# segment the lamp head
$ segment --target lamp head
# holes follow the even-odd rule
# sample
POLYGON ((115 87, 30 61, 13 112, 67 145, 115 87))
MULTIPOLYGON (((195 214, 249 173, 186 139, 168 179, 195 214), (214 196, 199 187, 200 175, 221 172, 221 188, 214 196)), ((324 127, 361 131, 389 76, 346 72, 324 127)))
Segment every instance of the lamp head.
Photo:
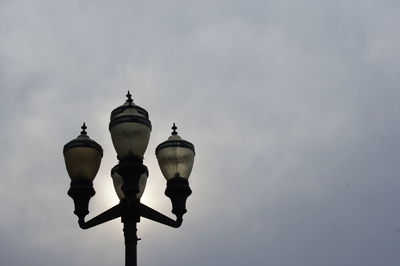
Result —
POLYGON ((81 134, 75 139, 71 141, 64 145, 63 151, 66 168, 69 175, 72 181, 77 181, 81 180, 86 181, 93 181, 99 169, 101 161, 103 154, 103 149, 98 143, 88 137, 86 130, 87 128, 84 122, 81 128, 82 128, 81 134))
POLYGON ((144 109, 134 104, 129 91, 128 90, 126 102, 123 105, 118 107, 111 112, 109 127, 114 147, 117 153, 118 160, 130 160, 134 159, 142 160, 149 141, 151 129, 152 129, 151 123, 148 117, 148 112, 144 109))
POLYGON ((156 151, 156 156, 161 170, 163 174, 167 181, 173 178, 178 177, 188 179, 192 170, 194 161, 195 151, 193 144, 181 138, 176 131, 177 128, 174 122, 173 127, 172 126, 173 131, 168 139, 157 146, 156 151))
POLYGON ((193 144, 181 138, 176 131, 177 128, 174 122, 172 129, 173 130, 170 137, 156 148, 156 154, 159 165, 162 172, 167 181, 167 187, 165 193, 171 200, 172 206, 172 212, 177 216, 178 220, 182 220, 183 213, 186 213, 186 201, 192 192, 189 186, 188 179, 192 170, 194 161, 195 151, 193 144))
POLYGON ((67 195, 72 197, 74 201, 75 209, 74 213, 78 216, 80 221, 89 213, 88 208, 90 198, 95 194, 93 187, 93 181, 99 169, 103 152, 102 147, 88 136, 86 130, 87 128, 84 122, 81 128, 82 128, 81 134, 75 139, 64 145, 63 152, 67 171, 71 179, 71 185, 67 195))

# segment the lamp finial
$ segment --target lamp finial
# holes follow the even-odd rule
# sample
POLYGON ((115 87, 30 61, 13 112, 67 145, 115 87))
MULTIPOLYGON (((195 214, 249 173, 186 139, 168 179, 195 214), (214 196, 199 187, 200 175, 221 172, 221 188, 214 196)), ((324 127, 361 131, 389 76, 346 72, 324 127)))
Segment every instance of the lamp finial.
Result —
POLYGON ((133 101, 131 97, 132 97, 132 96, 129 90, 128 91, 126 95, 127 99, 128 98, 126 102, 129 102, 127 103, 132 104, 133 101))
POLYGON ((81 128, 82 130, 80 133, 83 135, 87 135, 86 129, 87 129, 85 122, 84 122, 81 128))
POLYGON ((177 135, 178 134, 176 130, 177 128, 174 122, 172 127, 173 131, 171 134, 173 135, 177 135))

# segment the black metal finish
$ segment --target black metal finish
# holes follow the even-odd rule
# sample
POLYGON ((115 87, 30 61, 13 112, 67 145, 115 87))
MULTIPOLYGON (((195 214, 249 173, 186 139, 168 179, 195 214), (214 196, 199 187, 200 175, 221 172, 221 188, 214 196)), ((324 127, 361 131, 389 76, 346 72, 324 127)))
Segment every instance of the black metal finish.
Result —
POLYGON ((175 122, 174 122, 172 127, 170 128, 174 130, 173 131, 171 134, 172 135, 177 135, 178 134, 176 130, 177 128, 175 122))
POLYGON ((191 195, 192 192, 189 186, 189 183, 187 179, 178 176, 171 179, 167 182, 167 187, 165 191, 165 195, 169 197, 171 199, 172 207, 173 205, 172 211, 177 217, 178 219, 182 219, 182 216, 187 212, 186 207, 186 202, 187 198, 191 195))
POLYGON ((111 116, 110 120, 113 120, 115 116, 123 112, 127 109, 132 108, 134 109, 140 114, 148 119, 149 117, 149 115, 147 111, 143 108, 133 103, 132 96, 128 89, 128 92, 126 96, 129 99, 127 99, 125 104, 116 108, 111 112, 111 116), (126 104, 127 103, 129 104, 126 104))
POLYGON ((128 91, 126 97, 129 98, 125 101, 128 102, 130 104, 132 104, 133 101, 131 97, 132 97, 132 96, 129 90, 128 91))
POLYGON ((109 124, 109 129, 111 130, 112 127, 118 124, 127 122, 131 122, 140 123, 148 127, 148 128, 152 129, 152 126, 150 120, 144 117, 136 115, 121 115, 121 116, 114 118, 113 117, 109 124))
MULTIPOLYGON (((111 112, 111 120, 117 115, 125 111, 126 109, 133 108, 140 114, 147 118, 148 120, 149 116, 149 115, 147 111, 143 108, 139 106, 132 103, 128 104, 130 105, 123 105, 119 107, 118 107, 111 112)), ((128 103, 128 100, 127 101, 128 103)))
POLYGON ((84 122, 81 128, 82 129, 81 134, 80 136, 64 145, 63 149, 63 153, 72 148, 79 147, 86 147, 95 149, 101 153, 101 158, 103 155, 103 150, 101 146, 96 142, 88 137, 87 134, 86 130, 87 128, 85 122, 84 122))
POLYGON ((86 129, 87 129, 85 122, 84 122, 81 128, 82 130, 80 133, 83 135, 87 135, 86 129))
POLYGON ((182 222, 182 217, 177 217, 176 221, 168 217, 149 207, 141 203, 140 202, 139 208, 139 212, 140 216, 159 223, 172 227, 177 228, 181 226, 182 222))
POLYGON ((195 153, 195 149, 193 144, 188 141, 182 139, 178 136, 178 132, 176 130, 177 128, 175 123, 172 124, 174 125, 170 128, 174 131, 170 134, 173 136, 177 136, 178 137, 174 139, 169 139, 163 142, 156 147, 156 155, 161 149, 165 148, 170 147, 180 147, 187 148, 193 151, 193 153, 195 153))
POLYGON ((101 224, 112 220, 120 217, 122 212, 123 208, 122 204, 120 203, 99 215, 86 222, 82 219, 78 220, 79 226, 83 229, 88 229, 90 228, 101 224))
POLYGON ((136 266, 137 264, 137 239, 138 241, 137 234, 137 224, 135 223, 130 223, 126 222, 123 229, 125 242, 125 265, 128 266, 136 266))
POLYGON ((182 215, 186 212, 185 205, 186 199, 191 193, 187 180, 179 177, 170 180, 167 185, 166 195, 171 198, 173 206, 173 212, 177 217, 176 221, 164 215, 140 202, 136 195, 139 191, 139 179, 141 175, 148 171, 147 167, 143 165, 141 159, 133 158, 136 160, 129 160, 121 161, 114 169, 123 179, 124 183, 122 187, 124 194, 124 199, 118 204, 86 222, 84 218, 89 213, 88 208, 89 200, 95 193, 91 182, 85 181, 79 181, 71 182, 71 187, 68 193, 74 200, 75 204, 75 213, 78 217, 79 226, 83 229, 87 229, 93 227, 120 217, 123 224, 123 229, 125 241, 125 252, 126 256, 125 261, 126 266, 137 266, 137 225, 141 217, 172 227, 177 228, 181 226, 182 222, 182 215))
POLYGON ((76 139, 71 141, 64 146, 63 152, 65 153, 68 149, 76 147, 84 147, 93 148, 101 152, 101 156, 103 156, 103 151, 101 146, 92 140, 90 139, 76 139))
POLYGON ((156 153, 157 155, 158 151, 164 148, 171 147, 181 147, 191 149, 195 154, 195 149, 193 144, 185 140, 180 139, 178 140, 167 140, 160 144, 156 147, 156 153))
POLYGON ((141 160, 137 159, 135 160, 128 160, 120 161, 118 168, 116 170, 123 180, 123 185, 120 187, 124 194, 124 198, 130 208, 137 207, 132 205, 137 205, 136 200, 137 202, 137 195, 140 191, 139 182, 141 176, 149 170, 143 165, 141 160))
POLYGON ((138 156, 134 155, 130 154, 132 155, 122 156, 122 157, 117 155, 118 161, 119 159, 120 164, 116 165, 118 166, 114 166, 115 167, 119 166, 121 163, 128 161, 128 162, 131 161, 138 161, 143 162, 143 157, 138 156))
POLYGON ((93 185, 92 181, 84 180, 79 180, 75 181, 71 181, 70 188, 68 192, 68 194, 72 199, 73 197, 75 208, 74 213, 78 216, 79 220, 82 220, 89 212, 88 210, 90 198, 94 196, 95 194, 95 190, 93 189, 93 185))

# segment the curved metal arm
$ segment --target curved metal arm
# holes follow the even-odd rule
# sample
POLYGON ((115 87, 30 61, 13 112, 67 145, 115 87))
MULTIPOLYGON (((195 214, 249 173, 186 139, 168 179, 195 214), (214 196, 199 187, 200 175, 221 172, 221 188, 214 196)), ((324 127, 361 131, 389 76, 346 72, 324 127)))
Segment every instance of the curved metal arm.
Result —
POLYGON ((117 205, 102 213, 97 216, 86 222, 85 223, 84 218, 80 218, 78 221, 80 228, 85 229, 87 229, 101 224, 112 220, 121 216, 122 209, 121 204, 117 204, 117 205))
POLYGON ((140 202, 139 208, 139 212, 140 216, 168 226, 176 228, 180 227, 183 221, 182 217, 177 217, 176 221, 168 217, 149 207, 141 203, 140 202))

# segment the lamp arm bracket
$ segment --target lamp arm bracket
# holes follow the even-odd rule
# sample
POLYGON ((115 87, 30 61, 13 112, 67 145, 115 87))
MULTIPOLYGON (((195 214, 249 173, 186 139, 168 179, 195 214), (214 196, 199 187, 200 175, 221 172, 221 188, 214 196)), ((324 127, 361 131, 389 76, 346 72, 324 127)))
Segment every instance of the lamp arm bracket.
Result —
POLYGON ((176 228, 180 227, 183 221, 182 217, 177 217, 176 221, 145 205, 142 203, 140 203, 139 208, 139 212, 140 216, 159 223, 175 228, 176 228))
POLYGON ((122 211, 122 207, 120 203, 113 207, 108 210, 107 210, 93 218, 86 222, 85 221, 84 217, 80 218, 79 219, 78 221, 80 228, 84 229, 88 229, 95 226, 102 224, 117 218, 121 216, 122 211))

